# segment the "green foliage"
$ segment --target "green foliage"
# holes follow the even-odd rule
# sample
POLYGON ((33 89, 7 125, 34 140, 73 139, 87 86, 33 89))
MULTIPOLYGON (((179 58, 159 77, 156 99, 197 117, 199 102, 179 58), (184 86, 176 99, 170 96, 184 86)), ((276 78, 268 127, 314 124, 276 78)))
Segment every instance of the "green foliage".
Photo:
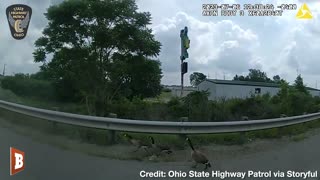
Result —
POLYGON ((237 76, 239 75, 235 75, 233 79, 233 80, 246 81, 246 79, 243 75, 237 76))
POLYGON ((137 97, 134 97, 131 101, 125 98, 122 98, 115 101, 111 104, 108 105, 107 113, 108 112, 117 114, 119 118, 133 119, 144 120, 170 120, 170 116, 168 113, 168 108, 165 104, 161 103, 156 103, 145 101, 137 97))
POLYGON ((33 79, 41 80, 50 81, 50 77, 48 73, 44 71, 40 71, 34 74, 30 74, 30 78, 33 79))
POLYGON ((6 90, 0 87, 0 99, 6 101, 19 103, 21 102, 20 97, 19 97, 11 91, 10 90, 6 90))
POLYGON ((123 96, 130 98, 137 96, 157 96, 160 92, 160 87, 161 71, 159 62, 150 60, 148 57, 154 57, 160 54, 160 42, 156 41, 151 29, 147 26, 151 24, 151 15, 147 12, 139 12, 135 0, 111 1, 89 0, 71 0, 49 7, 46 16, 49 22, 47 27, 43 30, 43 37, 40 37, 35 43, 36 49, 34 53, 34 61, 43 63, 42 70, 53 81, 59 95, 63 98, 67 98, 73 100, 81 98, 87 105, 88 113, 102 116, 106 115, 106 106, 111 103, 114 99, 123 96), (46 57, 49 54, 53 54, 52 60, 48 63, 46 57))
POLYGON ((285 80, 281 79, 279 75, 277 75, 273 76, 273 80, 268 77, 266 73, 258 69, 249 69, 249 74, 247 76, 239 75, 241 76, 235 75, 233 79, 233 80, 244 81, 262 82, 275 83, 280 84, 281 82, 285 82, 285 80))
POLYGON ((266 73, 256 69, 249 69, 249 73, 247 77, 248 80, 253 81, 260 82, 258 81, 265 82, 269 82, 271 81, 270 78, 268 78, 266 73))
POLYGON ((295 81, 294 85, 295 89, 296 89, 300 92, 307 94, 308 94, 307 88, 306 87, 303 82, 303 80, 301 76, 302 75, 298 75, 295 81))
POLYGON ((282 136, 281 133, 280 129, 278 128, 273 128, 271 129, 262 130, 250 132, 249 131, 248 136, 251 138, 258 138, 263 139, 261 138, 269 139, 278 138, 282 136))
POLYGON ((188 116, 188 109, 186 108, 185 107, 183 103, 180 98, 174 97, 176 98, 172 98, 167 104, 169 110, 168 112, 173 118, 174 119, 178 120, 180 117, 184 117, 188 116))
POLYGON ((172 92, 172 90, 168 88, 163 88, 163 92, 172 92))
POLYGON ((264 82, 271 82, 273 81, 269 78, 268 78, 266 73, 261 71, 257 69, 249 69, 249 74, 245 77, 236 75, 233 80, 243 80, 247 81, 264 82))
POLYGON ((196 86, 200 84, 200 83, 206 79, 206 75, 202 74, 204 73, 197 72, 195 72, 191 74, 190 77, 190 83, 192 86, 196 86))
POLYGON ((160 67, 160 63, 159 61, 147 59, 141 56, 134 56, 130 58, 120 57, 113 63, 113 67, 110 72, 111 73, 110 78, 113 79, 114 86, 118 86, 120 92, 118 95, 127 97, 131 99, 136 96, 143 98, 154 97, 160 94, 162 89, 160 82, 162 77, 162 73, 160 67), (120 77, 123 78, 116 79, 120 77))
MULTIPOLYGON (((135 96, 129 99, 124 97, 119 96, 105 106, 100 106, 105 113, 116 113, 119 118, 168 121, 180 121, 180 117, 188 117, 190 121, 231 121, 242 120, 242 116, 246 116, 250 119, 255 119, 278 118, 282 114, 289 116, 300 115, 306 113, 310 113, 317 112, 320 108, 320 97, 313 97, 309 94, 300 91, 293 86, 289 86, 287 82, 281 82, 281 88, 277 95, 272 97, 268 94, 260 95, 253 95, 245 99, 230 99, 208 100, 209 93, 205 92, 192 92, 183 98, 175 97, 161 97, 168 99, 164 101, 160 100, 145 100, 139 96, 135 96)), ((69 104, 65 102, 61 103, 55 103, 53 95, 49 93, 53 88, 49 85, 47 81, 33 79, 34 75, 28 75, 18 74, 14 77, 7 77, 3 80, 2 85, 16 94, 4 90, 0 91, 0 97, 4 96, 2 99, 20 103, 22 102, 28 105, 50 109, 56 107, 61 111, 84 114, 88 114, 85 104, 69 104), (21 95, 21 97, 17 97, 15 94, 21 95), (40 86, 44 84, 49 86, 40 86)))
POLYGON ((182 98, 184 106, 187 110, 189 119, 193 121, 208 121, 210 117, 209 101, 208 99, 209 93, 205 91, 197 91, 189 93, 186 97, 182 98))
POLYGON ((111 112, 119 113, 120 117, 127 118, 132 118, 134 119, 138 117, 143 119, 160 120, 179 121, 181 117, 188 117, 190 121, 223 121, 242 120, 242 116, 246 116, 250 119, 257 119, 278 118, 282 114, 286 114, 287 116, 300 115, 304 113, 312 113, 318 111, 320 104, 320 98, 314 98, 309 95, 306 95, 291 88, 283 83, 283 87, 277 96, 272 97, 268 94, 260 96, 252 96, 246 99, 221 99, 214 101, 208 100, 208 93, 204 92, 194 92, 183 98, 173 97, 170 101, 154 103, 134 100, 135 103, 124 99, 121 103, 120 101, 112 105, 113 109, 111 112))
POLYGON ((29 75, 27 74, 17 74, 14 76, 7 76, 2 80, 1 84, 1 88, 10 90, 14 93, 19 96, 38 97, 42 98, 43 99, 51 100, 55 99, 55 96, 54 89, 51 83, 47 81, 34 79, 29 75))
POLYGON ((230 101, 228 101, 225 99, 221 99, 216 101, 211 101, 210 106, 211 112, 211 116, 210 120, 213 121, 217 122, 218 121, 228 121, 233 119, 233 116, 232 118, 230 110, 229 106, 228 106, 230 101))
POLYGON ((281 83, 281 79, 279 75, 275 75, 274 77, 273 75, 273 82, 275 83, 279 83, 277 84, 281 83))
POLYGON ((252 96, 246 99, 233 99, 228 101, 228 109, 230 109, 230 112, 236 120, 241 120, 242 115, 243 116, 247 116, 251 118, 252 119, 261 119, 272 118, 277 117, 278 113, 274 110, 276 105, 272 103, 271 98, 269 94, 264 94, 266 95, 258 96, 252 96))
POLYGON ((318 97, 312 97, 307 90, 303 83, 303 81, 300 75, 299 75, 296 80, 294 86, 289 86, 287 82, 282 82, 280 86, 280 90, 278 94, 272 99, 274 103, 279 105, 279 112, 280 112, 289 116, 298 115, 300 115, 304 113, 308 113, 317 112, 319 108, 319 104, 318 97))
POLYGON ((128 99, 123 98, 120 100, 114 102, 113 105, 109 105, 108 107, 110 107, 110 112, 115 113, 120 117, 122 118, 139 119, 145 119, 144 115, 145 115, 146 108, 147 108, 149 104, 146 102, 140 99, 140 98, 135 97, 131 100, 133 101, 129 101, 128 99))

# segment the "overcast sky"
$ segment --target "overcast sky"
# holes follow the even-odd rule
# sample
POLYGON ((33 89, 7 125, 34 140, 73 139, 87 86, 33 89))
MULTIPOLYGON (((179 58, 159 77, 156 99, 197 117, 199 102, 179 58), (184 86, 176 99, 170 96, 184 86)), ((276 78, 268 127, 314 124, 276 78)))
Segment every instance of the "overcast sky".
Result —
MULTIPOLYGON (((201 9, 203 3, 216 3, 220 4, 227 3, 233 4, 257 3, 280 5, 289 1, 277 1, 273 0, 253 1, 218 0, 220 1, 206 0, 136 0, 140 11, 149 11, 152 15, 152 28, 157 40, 162 43, 161 55, 157 58, 162 62, 163 75, 162 84, 180 84, 180 41, 179 32, 185 26, 189 27, 189 37, 191 41, 189 52, 189 71, 185 76, 185 81, 189 83, 189 75, 196 71, 204 73, 211 78, 230 79, 236 74, 247 74, 249 68, 257 68, 268 73, 269 78, 277 74, 291 82, 297 77, 297 71, 301 73, 308 86, 316 87, 317 80, 320 88, 320 59, 318 55, 320 51, 320 23, 319 19, 320 1, 306 0, 313 16, 313 20, 300 20, 295 18, 297 11, 285 11, 281 17, 203 17, 201 9)), ((63 0, 12 0, 0 2, 1 13, 0 20, 2 24, 0 31, 0 68, 1 72, 3 64, 7 63, 7 74, 22 72, 31 73, 38 71, 39 64, 34 63, 32 53, 34 49, 33 43, 39 37, 47 22, 43 14, 50 5, 58 3, 63 0), (16 3, 28 4, 33 10, 32 17, 27 36, 24 40, 14 40, 11 36, 7 22, 5 12, 6 7, 16 3)), ((299 9, 303 2, 295 0, 289 2, 296 4, 299 9)))

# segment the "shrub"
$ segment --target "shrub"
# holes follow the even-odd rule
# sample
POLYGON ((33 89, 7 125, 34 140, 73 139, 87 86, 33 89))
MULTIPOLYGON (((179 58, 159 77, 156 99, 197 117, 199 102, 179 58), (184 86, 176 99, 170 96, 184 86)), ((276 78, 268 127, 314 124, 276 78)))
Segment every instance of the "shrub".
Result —
POLYGON ((171 92, 172 90, 168 88, 163 88, 163 90, 161 91, 166 92, 171 92))
POLYGON ((175 97, 176 98, 172 98, 167 104, 168 108, 168 112, 170 116, 174 119, 179 119, 180 117, 184 117, 188 116, 188 111, 184 106, 182 102, 179 98, 175 97))
POLYGON ((208 92, 204 91, 197 91, 190 93, 185 97, 182 99, 184 107, 188 110, 188 114, 189 120, 194 121, 208 121, 210 118, 211 110, 208 98, 209 94, 208 92))
POLYGON ((50 82, 42 80, 33 79, 26 75, 16 74, 18 75, 13 76, 9 76, 4 78, 1 83, 2 88, 10 90, 17 95, 20 96, 36 97, 44 99, 55 99, 55 95, 53 87, 50 82))

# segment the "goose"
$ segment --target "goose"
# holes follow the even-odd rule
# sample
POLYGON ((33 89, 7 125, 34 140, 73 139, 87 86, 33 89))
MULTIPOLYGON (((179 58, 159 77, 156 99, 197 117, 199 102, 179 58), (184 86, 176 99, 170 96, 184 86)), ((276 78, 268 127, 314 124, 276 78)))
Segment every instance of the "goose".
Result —
POLYGON ((162 153, 171 154, 172 152, 172 151, 169 146, 161 144, 155 144, 154 138, 151 136, 149 136, 149 138, 151 141, 151 146, 154 153, 154 154, 158 155, 162 153))
POLYGON ((147 152, 149 153, 147 149, 149 148, 149 145, 144 143, 141 141, 137 139, 134 139, 131 135, 127 134, 124 134, 124 137, 128 138, 129 142, 134 146, 138 148, 134 151, 132 152, 135 152, 139 150, 139 149, 143 149, 147 152))
POLYGON ((203 164, 205 165, 205 169, 208 169, 206 168, 211 167, 211 165, 208 159, 205 154, 201 152, 198 150, 194 149, 194 148, 190 139, 191 138, 186 138, 186 141, 188 141, 188 143, 191 148, 192 149, 191 154, 192 159, 196 162, 195 166, 196 168, 197 164, 203 164))

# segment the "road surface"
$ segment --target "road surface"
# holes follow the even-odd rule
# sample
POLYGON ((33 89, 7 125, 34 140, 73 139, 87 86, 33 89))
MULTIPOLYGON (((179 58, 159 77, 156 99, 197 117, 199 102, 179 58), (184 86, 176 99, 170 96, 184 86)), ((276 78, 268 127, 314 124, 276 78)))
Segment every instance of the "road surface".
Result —
MULTIPOLYGON (((29 138, 16 133, 9 129, 0 127, 0 179, 3 180, 93 180, 129 180, 142 179, 139 175, 140 171, 162 171, 167 172, 171 170, 186 172, 193 170, 189 161, 180 162, 163 162, 159 163, 143 161, 111 160, 106 158, 96 157, 80 153, 62 149, 51 145, 39 143, 29 138), (10 177, 9 172, 9 149, 11 146, 24 151, 26 155, 25 170, 15 175, 10 177)), ((247 172, 248 170, 259 171, 270 171, 275 172, 279 170, 286 172, 289 170, 302 171, 317 171, 317 178, 307 178, 318 180, 320 175, 320 133, 318 133, 298 142, 291 142, 282 146, 277 145, 273 148, 268 148, 268 150, 247 154, 243 156, 225 157, 213 163, 213 167, 208 172, 219 170, 232 172, 239 171, 247 172)), ((212 177, 206 179, 221 179, 212 177)), ((279 179, 274 177, 266 179, 279 179)), ((176 179, 174 178, 161 178, 164 179, 176 179)), ((198 171, 202 171, 202 169, 198 167, 198 171)), ((248 180, 254 178, 244 178, 248 180)), ((284 180, 290 178, 280 178, 284 180)), ((293 178, 297 180, 303 178, 293 178)))

